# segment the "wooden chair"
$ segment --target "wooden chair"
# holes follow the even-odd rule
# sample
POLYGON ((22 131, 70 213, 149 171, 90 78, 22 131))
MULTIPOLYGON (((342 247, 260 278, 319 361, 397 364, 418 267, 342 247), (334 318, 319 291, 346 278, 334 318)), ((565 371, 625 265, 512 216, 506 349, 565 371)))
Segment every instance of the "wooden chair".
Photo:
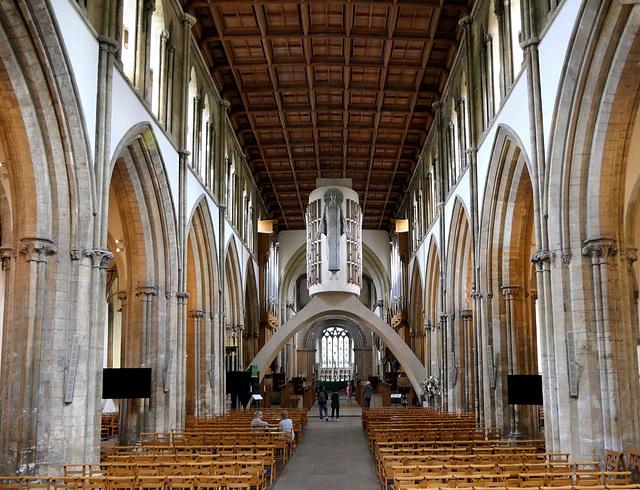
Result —
POLYGON ((107 488, 107 480, 105 476, 97 477, 87 476, 83 478, 83 489, 90 490, 103 490, 107 488))
POLYGON ((621 462, 622 458, 622 453, 620 452, 609 450, 605 450, 605 454, 604 471, 610 472, 614 472, 622 470, 621 462))
POLYGON ((51 487, 55 490, 62 489, 70 489, 77 490, 82 489, 83 485, 82 478, 76 477, 60 477, 52 479, 51 483, 51 487))
POLYGON ((139 476, 138 481, 138 490, 164 490, 166 482, 166 477, 162 476, 139 476))
POLYGON ((630 483, 634 484, 640 482, 640 451, 636 450, 629 450, 627 461, 628 463, 628 469, 631 473, 630 483))
POLYGON ((23 490, 23 483, 21 477, 0 477, 0 490, 23 490))
POLYGON ((136 486, 136 480, 135 476, 108 476, 106 480, 108 489, 134 489, 136 486))

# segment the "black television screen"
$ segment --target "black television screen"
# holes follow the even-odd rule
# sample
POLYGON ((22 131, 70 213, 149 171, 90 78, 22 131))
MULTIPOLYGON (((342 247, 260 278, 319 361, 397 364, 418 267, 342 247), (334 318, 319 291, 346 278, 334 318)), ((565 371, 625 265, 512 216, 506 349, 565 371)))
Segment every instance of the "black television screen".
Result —
POLYGON ((103 382, 102 399, 108 399, 141 398, 150 398, 151 392, 151 368, 105 368, 103 371, 103 382))
POLYGON ((539 375, 508 375, 508 403, 516 405, 543 405, 542 382, 542 377, 539 375))

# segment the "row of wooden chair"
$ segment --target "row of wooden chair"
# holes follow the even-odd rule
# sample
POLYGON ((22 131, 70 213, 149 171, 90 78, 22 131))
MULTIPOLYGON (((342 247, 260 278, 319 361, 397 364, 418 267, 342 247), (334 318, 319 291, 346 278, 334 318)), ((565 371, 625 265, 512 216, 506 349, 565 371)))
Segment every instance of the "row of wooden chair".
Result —
POLYGON ((205 490, 246 490, 267 488, 259 483, 253 475, 218 475, 210 476, 130 477, 126 476, 118 477, 84 477, 34 478, 25 477, 5 478, 0 479, 0 490, 114 490, 118 489, 155 490, 184 490, 188 489, 205 490))
POLYGON ((596 487, 621 489, 634 488, 629 482, 630 472, 594 472, 577 474, 572 472, 526 472, 513 475, 506 473, 461 473, 435 474, 428 472, 423 474, 407 471, 394 474, 391 489, 398 490, 409 485, 425 485, 426 487, 445 486, 460 488, 482 486, 486 487, 499 486, 512 486, 522 488, 549 486, 554 487, 569 486, 595 490, 596 487))

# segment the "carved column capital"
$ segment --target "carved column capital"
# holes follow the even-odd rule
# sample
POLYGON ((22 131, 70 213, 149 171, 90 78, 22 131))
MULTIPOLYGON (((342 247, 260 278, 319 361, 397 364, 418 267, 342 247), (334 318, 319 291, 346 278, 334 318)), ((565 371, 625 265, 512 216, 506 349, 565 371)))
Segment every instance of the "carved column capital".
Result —
POLYGON ((458 23, 462 27, 466 30, 472 26, 475 22, 475 19, 470 15, 468 15, 461 18, 458 23))
POLYGON ((424 323, 424 330, 427 331, 431 331, 432 329, 432 323, 428 321, 424 323))
POLYGON ((191 15, 186 13, 182 13, 180 20, 186 27, 190 28, 194 26, 196 24, 197 20, 194 16, 191 15))
POLYGON ((31 237, 25 237, 21 239, 21 244, 20 253, 25 254, 27 262, 35 261, 38 262, 46 262, 47 257, 57 253, 57 248, 50 239, 31 237))
POLYGON ((536 290, 531 290, 530 293, 530 295, 533 301, 536 301, 538 298, 538 291, 536 290))
POLYGON ((432 103, 432 108, 437 111, 439 111, 443 106, 444 105, 442 101, 440 100, 437 101, 432 103))
POLYGON ((110 54, 115 54, 120 47, 118 42, 107 36, 101 35, 98 37, 99 47, 100 50, 108 52, 110 54))
POLYGON ((158 294, 158 290, 156 286, 148 285, 146 286, 141 286, 136 289, 136 297, 143 301, 149 301, 158 294))
POLYGON ((582 254, 591 258, 593 264, 606 263, 610 257, 615 256, 618 252, 616 240, 610 237, 602 237, 586 240, 583 245, 582 254))
POLYGON ((190 294, 186 292, 176 292, 176 297, 180 299, 188 299, 190 296, 190 294))
POLYGON ((461 319, 466 320, 468 320, 472 318, 472 310, 470 309, 460 309, 460 315, 461 319))
POLYGON ((189 312, 189 316, 192 318, 195 318, 200 319, 204 317, 205 313, 205 311, 201 309, 194 309, 189 312))
POLYGON ((505 285, 501 287, 501 291, 503 295, 507 301, 514 300, 518 296, 520 291, 520 287, 516 285, 505 285))
POLYGON ((470 297, 474 300, 478 300, 482 299, 483 295, 480 291, 475 290, 470 293, 470 297))
POLYGON ((538 250, 531 255, 530 261, 536 265, 536 270, 540 271, 544 269, 546 263, 547 265, 551 264, 551 260, 553 259, 553 253, 548 250, 538 250))
POLYGON ((121 304, 126 304, 128 297, 128 291, 118 291, 117 293, 117 297, 121 304))
POLYGON ((634 262, 638 260, 638 249, 634 247, 630 247, 626 249, 626 251, 625 255, 629 263, 629 265, 633 264, 634 262))
POLYGON ((143 7, 145 11, 149 14, 153 14, 154 11, 155 13, 156 7, 156 0, 144 0, 144 4, 143 7))
POLYGON ((165 30, 167 29, 162 29, 160 33, 161 41, 167 42, 166 41, 169 39, 170 35, 169 31, 165 30))
POLYGON ((568 250, 563 250, 561 254, 561 262, 563 266, 568 266, 570 262, 572 255, 572 253, 568 250))
POLYGON ((14 249, 8 246, 0 246, 0 259, 2 270, 8 270, 11 259, 15 257, 15 253, 14 249))
POLYGON ((112 253, 108 250, 104 249, 95 249, 93 250, 87 250, 83 251, 83 255, 90 258, 92 263, 92 267, 95 268, 106 269, 108 265, 108 261, 114 257, 112 253))
MULTIPOLYGON (((225 99, 221 99, 219 103, 224 113, 231 106, 231 102, 225 99)), ((229 156, 225 157, 228 158, 228 157, 229 156)))

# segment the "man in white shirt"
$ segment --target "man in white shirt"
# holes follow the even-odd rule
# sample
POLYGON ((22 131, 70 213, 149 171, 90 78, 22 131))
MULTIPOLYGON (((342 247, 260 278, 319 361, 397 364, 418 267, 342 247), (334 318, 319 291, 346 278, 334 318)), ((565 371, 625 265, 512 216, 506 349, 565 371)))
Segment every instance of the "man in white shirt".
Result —
POLYGON ((279 423, 279 428, 284 432, 288 432, 291 438, 295 437, 294 436, 293 422, 292 421, 288 416, 288 412, 284 409, 281 413, 282 419, 279 423))

